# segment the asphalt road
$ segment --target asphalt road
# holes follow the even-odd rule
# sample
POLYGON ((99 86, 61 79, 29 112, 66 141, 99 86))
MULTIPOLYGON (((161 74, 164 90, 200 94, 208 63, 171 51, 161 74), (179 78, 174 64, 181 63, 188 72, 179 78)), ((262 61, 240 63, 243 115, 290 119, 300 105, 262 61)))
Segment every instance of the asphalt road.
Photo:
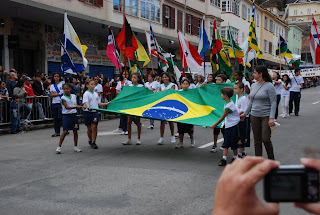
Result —
MULTIPOLYGON (((166 127, 165 140, 167 144, 160 146, 156 145, 159 135, 159 124, 157 122, 154 130, 147 129, 148 120, 141 120, 144 125, 142 133, 142 145, 123 146, 121 142, 126 140, 126 136, 111 134, 118 125, 119 119, 99 123, 98 150, 90 149, 87 143, 86 130, 84 125, 80 125, 79 146, 84 152, 74 154, 72 135, 67 137, 62 147, 63 153, 59 155, 54 153, 59 139, 50 137, 54 129, 47 129, 29 132, 25 134, 0 136, 0 215, 22 214, 26 215, 45 214, 96 214, 121 215, 130 214, 145 215, 149 214, 172 215, 210 215, 213 206, 216 183, 223 169, 218 163, 222 156, 221 152, 215 153, 209 153, 211 146, 202 146, 213 141, 212 129, 195 126, 196 148, 190 148, 190 139, 186 136, 184 149, 174 149, 174 145, 170 144, 169 126, 166 127)), ((307 148, 319 149, 320 105, 320 87, 310 89, 303 90, 300 116, 277 120, 281 125, 272 135, 276 159, 283 164, 298 164, 300 157, 312 156, 304 153, 307 148)), ((300 215, 305 213, 289 204, 281 204, 281 214, 300 215)), ((262 187, 260 182, 257 186, 258 195, 262 198, 262 187)), ((136 129, 134 125, 133 141, 136 141, 136 129)), ((253 146, 247 151, 253 155, 253 146)))

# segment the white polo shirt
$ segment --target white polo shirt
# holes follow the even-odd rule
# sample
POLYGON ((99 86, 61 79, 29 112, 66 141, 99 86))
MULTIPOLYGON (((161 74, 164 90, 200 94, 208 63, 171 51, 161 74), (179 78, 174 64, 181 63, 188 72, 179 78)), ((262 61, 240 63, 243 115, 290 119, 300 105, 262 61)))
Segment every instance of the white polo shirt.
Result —
MULTIPOLYGON (((64 91, 63 90, 63 86, 64 82, 62 80, 61 82, 57 84, 57 85, 60 95, 63 95, 64 91)), ((60 96, 55 96, 57 97, 52 97, 52 103, 55 104, 61 103, 61 99, 60 96)), ((54 92, 52 93, 56 94, 58 93, 54 86, 54 84, 51 84, 50 88, 50 92, 54 92)))
POLYGON ((72 94, 71 93, 70 97, 69 97, 65 95, 64 94, 61 98, 62 112, 62 114, 73 114, 77 113, 77 110, 75 109, 66 109, 64 105, 63 106, 62 101, 66 101, 67 105, 67 106, 72 107, 78 106, 77 105, 77 99, 76 95, 72 94))
MULTIPOLYGON (((95 108, 99 108, 99 105, 97 104, 101 103, 101 101, 97 93, 96 92, 92 92, 88 90, 84 93, 83 97, 83 101, 84 107, 86 107, 85 104, 87 102, 89 103, 89 107, 95 108)), ((85 111, 90 111, 87 109, 87 108, 83 110, 85 111)), ((91 112, 96 112, 96 110, 92 110, 91 112)))
POLYGON ((224 110, 228 109, 232 112, 225 117, 225 128, 229 128, 234 126, 238 124, 240 121, 240 117, 237 108, 233 102, 233 101, 230 100, 229 102, 224 105, 224 110))
POLYGON ((118 82, 116 87, 116 91, 117 89, 120 93, 121 91, 123 86, 129 86, 133 83, 132 82, 126 79, 122 81, 120 81, 118 82))
POLYGON ((300 84, 303 84, 304 82, 303 77, 301 75, 297 76, 294 75, 290 75, 291 83, 290 93, 291 92, 300 92, 301 90, 300 84))
MULTIPOLYGON (((101 84, 97 84, 94 89, 94 90, 98 95, 99 93, 99 92, 103 93, 103 88, 101 84)), ((101 93, 100 96, 101 98, 101 93)))
MULTIPOLYGON (((243 112, 243 114, 246 110, 249 103, 249 99, 245 96, 243 95, 239 97, 238 97, 236 101, 236 105, 238 112, 238 113, 243 112)), ((249 117, 249 115, 246 116, 249 117)))
POLYGON ((163 82, 160 86, 160 90, 163 91, 170 89, 174 86, 176 90, 176 85, 174 83, 170 82, 169 83, 168 85, 165 85, 163 82))
POLYGON ((144 86, 149 89, 151 89, 149 90, 153 89, 157 91, 159 90, 159 86, 160 87, 158 82, 156 81, 151 82, 153 83, 147 82, 145 83, 144 86))

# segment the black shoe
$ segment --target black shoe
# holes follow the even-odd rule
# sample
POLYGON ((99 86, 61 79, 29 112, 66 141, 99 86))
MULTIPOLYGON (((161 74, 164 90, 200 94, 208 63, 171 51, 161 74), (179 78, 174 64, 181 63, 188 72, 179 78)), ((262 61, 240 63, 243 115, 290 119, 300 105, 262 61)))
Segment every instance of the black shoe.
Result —
POLYGON ((69 130, 66 135, 69 135, 70 134, 69 130))
POLYGON ((295 116, 299 116, 299 114, 295 114, 295 116))
POLYGON ((93 141, 91 144, 91 148, 94 149, 98 149, 98 147, 93 141))
POLYGON ((238 154, 238 158, 242 159, 243 157, 243 155, 242 154, 238 154))
POLYGON ((91 147, 92 144, 92 141, 90 140, 89 139, 88 143, 91 147))
POLYGON ((234 160, 235 162, 236 158, 232 158, 230 162, 229 161, 230 165, 234 160))
POLYGON ((219 161, 219 166, 226 166, 226 162, 227 163, 225 159, 221 159, 220 163, 219 161))
POLYGON ((243 158, 248 155, 246 153, 242 152, 242 156, 243 158))
POLYGON ((52 135, 52 137, 56 137, 60 136, 60 133, 56 133, 52 135))

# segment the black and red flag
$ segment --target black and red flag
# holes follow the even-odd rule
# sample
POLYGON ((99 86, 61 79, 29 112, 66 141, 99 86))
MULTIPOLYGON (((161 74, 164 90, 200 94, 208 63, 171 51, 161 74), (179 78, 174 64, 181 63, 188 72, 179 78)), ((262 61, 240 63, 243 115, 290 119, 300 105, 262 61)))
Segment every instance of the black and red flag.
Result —
POLYGON ((138 49, 138 44, 136 39, 126 18, 125 17, 125 22, 117 38, 116 39, 119 48, 122 53, 127 57, 132 60, 134 56, 134 52, 138 49))

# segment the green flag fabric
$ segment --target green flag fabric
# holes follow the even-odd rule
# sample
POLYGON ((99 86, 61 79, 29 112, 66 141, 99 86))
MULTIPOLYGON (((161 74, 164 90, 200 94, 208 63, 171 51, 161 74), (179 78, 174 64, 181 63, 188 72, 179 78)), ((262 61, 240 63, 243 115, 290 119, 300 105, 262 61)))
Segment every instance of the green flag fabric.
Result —
MULTIPOLYGON (((124 86, 120 94, 109 104, 107 109, 96 109, 98 110, 118 113, 146 118, 178 122, 202 126, 210 126, 217 122, 223 114, 225 102, 222 99, 220 90, 224 87, 233 87, 233 82, 224 84, 206 85, 202 87, 184 91, 176 91, 172 89, 155 93, 146 88, 129 86, 124 86)), ((231 100, 235 101, 235 96, 233 96, 231 100)))

